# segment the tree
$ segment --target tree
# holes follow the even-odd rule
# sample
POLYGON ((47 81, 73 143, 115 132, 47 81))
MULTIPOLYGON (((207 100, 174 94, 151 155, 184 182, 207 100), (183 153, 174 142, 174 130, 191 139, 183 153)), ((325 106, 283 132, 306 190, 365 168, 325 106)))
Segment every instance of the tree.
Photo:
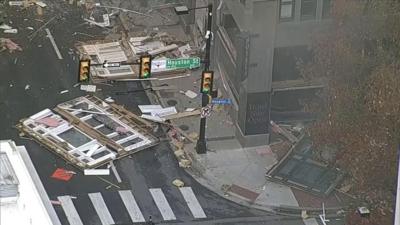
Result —
MULTIPOLYGON (((322 118, 309 130, 316 145, 333 145, 338 148, 337 157, 333 163, 349 172, 353 180, 354 185, 351 191, 360 199, 369 204, 372 210, 371 220, 364 220, 362 224, 389 224, 392 217, 394 204, 393 199, 396 182, 396 159, 397 147, 400 142, 400 1, 388 0, 336 0, 333 5, 332 14, 332 29, 327 33, 316 36, 315 43, 312 47, 314 55, 313 60, 301 67, 302 74, 307 79, 318 77, 326 77, 327 85, 324 91, 325 103, 322 107, 312 109, 322 114, 322 118)), ((349 223, 354 225, 355 216, 350 214, 349 223)))

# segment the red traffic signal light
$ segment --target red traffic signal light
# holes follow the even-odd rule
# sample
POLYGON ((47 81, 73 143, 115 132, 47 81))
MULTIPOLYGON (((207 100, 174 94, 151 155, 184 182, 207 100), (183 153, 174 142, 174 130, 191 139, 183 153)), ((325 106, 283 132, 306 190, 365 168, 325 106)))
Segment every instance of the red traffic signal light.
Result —
POLYGON ((88 59, 84 60, 80 60, 79 63, 79 73, 78 82, 84 82, 89 81, 90 75, 90 60, 88 59))
POLYGON ((201 93, 206 94, 211 94, 212 90, 213 82, 213 71, 204 71, 202 74, 201 89, 201 93))
POLYGON ((151 60, 152 60, 150 55, 145 55, 147 56, 141 56, 140 59, 140 65, 139 74, 139 78, 144 79, 149 78, 151 75, 151 60))

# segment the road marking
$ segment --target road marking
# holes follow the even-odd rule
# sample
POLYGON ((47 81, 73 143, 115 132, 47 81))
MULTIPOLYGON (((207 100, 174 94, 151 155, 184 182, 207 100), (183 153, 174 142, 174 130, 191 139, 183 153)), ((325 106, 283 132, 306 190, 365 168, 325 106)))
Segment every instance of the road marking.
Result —
POLYGON ((118 183, 122 183, 122 181, 116 168, 112 160, 110 163, 111 167, 111 168, 116 178, 118 183))
POLYGON ((82 222, 78 213, 74 205, 70 196, 59 196, 58 199, 61 203, 61 205, 64 211, 68 221, 70 225, 83 225, 83 222, 82 222))
POLYGON ((140 210, 131 191, 129 190, 122 190, 124 191, 119 191, 119 193, 124 204, 132 220, 132 222, 145 222, 143 215, 140 210))
POLYGON ((47 36, 50 40, 57 55, 59 59, 63 59, 63 58, 58 48, 52 35, 50 32, 50 31, 47 27, 45 30, 47 34, 47 36))
POLYGON ((98 193, 90 193, 88 194, 91 201, 103 225, 110 225, 115 224, 115 223, 109 211, 108 210, 106 205, 102 197, 101 193, 97 192, 98 193))
POLYGON ((203 210, 194 193, 191 187, 181 187, 179 189, 183 196, 194 218, 206 218, 206 216, 203 210))
POLYGON ((160 188, 154 188, 149 190, 158 208, 162 215, 164 220, 176 220, 176 218, 168 202, 165 197, 165 196, 160 188))

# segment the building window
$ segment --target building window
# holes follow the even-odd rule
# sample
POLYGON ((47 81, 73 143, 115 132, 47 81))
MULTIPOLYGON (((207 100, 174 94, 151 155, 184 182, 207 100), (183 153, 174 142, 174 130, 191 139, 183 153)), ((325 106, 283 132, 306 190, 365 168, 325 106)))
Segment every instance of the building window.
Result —
POLYGON ((303 20, 314 19, 316 18, 316 14, 317 0, 301 0, 301 19, 303 20))
POLYGON ((332 8, 333 1, 331 0, 323 0, 322 16, 322 18, 326 18, 330 17, 332 8))
POLYGON ((292 20, 293 19, 294 9, 294 0, 281 0, 280 3, 280 19, 281 21, 285 21, 292 20))

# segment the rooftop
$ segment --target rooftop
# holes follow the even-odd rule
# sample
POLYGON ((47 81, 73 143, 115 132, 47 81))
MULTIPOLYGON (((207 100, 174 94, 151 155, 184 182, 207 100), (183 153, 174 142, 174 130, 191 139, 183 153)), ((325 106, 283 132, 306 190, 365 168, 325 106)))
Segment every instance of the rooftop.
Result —
POLYGON ((2 158, 6 155, 10 164, 11 168, 19 183, 19 196, 13 201, 4 201, 4 198, 1 199, 0 210, 1 211, 0 224, 9 225, 15 224, 22 225, 59 225, 61 224, 54 210, 39 178, 27 153, 26 149, 22 146, 17 146, 11 141, 0 141, 0 154, 2 158))

